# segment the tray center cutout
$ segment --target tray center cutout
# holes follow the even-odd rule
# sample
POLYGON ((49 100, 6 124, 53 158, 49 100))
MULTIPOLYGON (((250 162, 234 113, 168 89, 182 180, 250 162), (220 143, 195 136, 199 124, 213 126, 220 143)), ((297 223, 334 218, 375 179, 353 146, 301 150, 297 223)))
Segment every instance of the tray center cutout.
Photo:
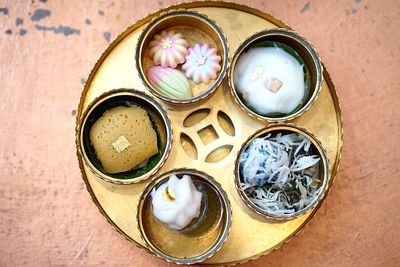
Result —
POLYGON ((204 145, 206 145, 218 139, 219 138, 217 133, 212 125, 208 125, 208 126, 198 131, 198 134, 204 145))
POLYGON ((233 147, 232 145, 223 145, 219 147, 218 147, 209 153, 206 158, 205 161, 209 163, 214 163, 222 160, 228 156, 231 151, 233 147))
POLYGON ((187 134, 183 133, 181 133, 180 137, 180 141, 182 146, 184 150, 188 156, 195 160, 197 160, 198 156, 198 152, 196 147, 193 141, 187 134))
POLYGON ((223 131, 227 134, 231 136, 235 136, 235 129, 231 119, 230 118, 226 113, 220 110, 217 114, 217 119, 220 126, 223 131))
POLYGON ((206 108, 201 109, 197 110, 196 110, 188 115, 185 119, 184 118, 183 125, 186 127, 190 127, 196 124, 197 124, 206 118, 210 113, 210 109, 206 108))
POLYGON ((180 134, 180 142, 183 149, 190 158, 203 161, 207 163, 215 163, 223 160, 230 154, 234 146, 235 142, 234 138, 236 134, 236 130, 233 122, 227 113, 221 110, 206 107, 195 110, 190 113, 184 118, 182 123, 183 125, 182 131, 180 134))

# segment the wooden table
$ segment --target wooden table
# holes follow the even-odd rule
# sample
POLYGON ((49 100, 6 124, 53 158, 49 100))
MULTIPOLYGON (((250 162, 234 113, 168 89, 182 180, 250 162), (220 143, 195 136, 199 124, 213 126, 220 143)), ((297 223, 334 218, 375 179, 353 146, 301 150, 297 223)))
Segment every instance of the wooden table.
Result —
MULTIPOLYGON (((158 9, 179 1, 100 1, 35 0, 29 1, 6 1, 0 3, 0 203, 0 266, 28 265, 33 266, 65 265, 158 266, 168 264, 131 245, 110 226, 97 210, 84 186, 75 154, 74 132, 76 108, 86 77, 108 43, 134 21, 158 9)), ((400 3, 396 1, 341 0, 337 1, 271 1, 240 1, 277 16, 310 40, 318 50, 335 83, 342 107, 345 131, 345 142, 340 170, 332 190, 316 216, 302 233, 280 249, 245 266, 395 266, 400 259, 400 193, 400 127, 398 111, 400 104, 400 30, 400 3)))

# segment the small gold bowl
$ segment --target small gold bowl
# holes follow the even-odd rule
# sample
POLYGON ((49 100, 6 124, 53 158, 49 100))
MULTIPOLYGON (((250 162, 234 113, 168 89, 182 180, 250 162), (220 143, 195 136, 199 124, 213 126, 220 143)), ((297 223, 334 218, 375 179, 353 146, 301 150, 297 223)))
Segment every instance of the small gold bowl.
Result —
POLYGON ((228 74, 228 81, 231 93, 237 103, 244 112, 250 116, 263 121, 272 122, 281 122, 291 120, 301 115, 310 108, 317 98, 321 88, 323 77, 323 68, 319 57, 313 46, 303 37, 296 32, 278 28, 259 32, 251 36, 242 43, 236 51, 233 56, 228 74), (237 62, 241 55, 256 45, 262 43, 270 42, 271 44, 278 43, 282 46, 292 49, 297 53, 296 60, 299 56, 304 63, 305 79, 306 90, 301 103, 296 109, 287 114, 283 114, 281 113, 268 115, 260 114, 245 104, 243 97, 237 90, 235 86, 235 80, 234 73, 237 62))
MULTIPOLYGON (((330 167, 327 153, 318 139, 313 134, 298 126, 291 124, 274 124, 261 129, 248 138, 246 142, 242 146, 235 162, 235 169, 234 171, 236 188, 241 198, 249 208, 260 215, 269 219, 280 220, 289 220, 303 215, 318 205, 324 197, 329 187, 330 175, 330 167), (312 152, 320 157, 320 160, 318 164, 318 177, 320 181, 315 186, 315 188, 320 189, 316 197, 307 205, 301 209, 291 213, 286 213, 274 214, 260 207, 253 202, 250 197, 245 191, 241 189, 241 184, 244 182, 241 174, 240 165, 240 158, 242 154, 256 138, 264 137, 270 134, 274 137, 277 133, 288 134, 294 133, 303 136, 311 142, 310 148, 312 152)), ((262 187, 268 187, 272 185, 267 184, 262 187)))
POLYGON ((116 89, 107 92, 96 98, 85 110, 76 129, 76 142, 78 152, 84 160, 85 163, 94 174, 105 181, 117 184, 130 184, 139 182, 148 178, 158 171, 167 159, 171 148, 172 140, 172 126, 167 114, 163 107, 155 100, 150 96, 142 92, 131 89, 116 89), (97 157, 89 138, 89 133, 92 126, 97 119, 101 117, 106 110, 119 106, 127 106, 128 103, 135 104, 145 109, 150 116, 153 125, 156 129, 160 153, 159 160, 154 159, 154 167, 148 170, 142 170, 138 172, 129 171, 121 173, 108 173, 103 170, 100 162, 97 157))
POLYGON ((174 169, 162 174, 151 182, 145 189, 140 198, 137 210, 137 216, 138 228, 142 238, 148 247, 155 255, 168 261, 179 264, 192 264, 200 262, 212 256, 215 252, 219 250, 227 238, 231 228, 231 209, 229 200, 225 192, 220 185, 211 177, 205 173, 194 169, 180 168, 182 169, 174 169), (152 190, 158 187, 168 180, 170 175, 175 175, 179 178, 186 174, 190 176, 197 190, 202 192, 203 194, 200 216, 196 218, 187 226, 181 230, 173 230, 155 217, 152 212, 151 195, 152 190))
POLYGON ((206 16, 197 12, 185 10, 176 10, 164 13, 153 19, 147 26, 139 37, 135 55, 136 64, 140 79, 147 89, 158 98, 163 100, 171 104, 185 104, 197 102, 210 96, 222 82, 228 67, 228 47, 226 38, 221 29, 216 24, 216 23, 206 16), (146 74, 148 69, 155 65, 149 55, 149 44, 155 35, 164 30, 171 30, 182 33, 185 38, 189 43, 190 48, 196 43, 202 44, 207 43, 212 47, 217 48, 217 53, 221 58, 220 64, 221 68, 216 79, 206 84, 195 84, 190 78, 189 81, 193 94, 192 98, 183 100, 173 99, 159 93, 149 81, 146 74))

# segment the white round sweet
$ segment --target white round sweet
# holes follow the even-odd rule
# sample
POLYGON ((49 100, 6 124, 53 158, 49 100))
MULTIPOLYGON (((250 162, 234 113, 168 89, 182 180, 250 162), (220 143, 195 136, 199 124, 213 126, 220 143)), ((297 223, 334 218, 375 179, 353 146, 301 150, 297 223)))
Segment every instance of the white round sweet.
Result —
POLYGON ((189 175, 183 175, 182 179, 178 179, 176 175, 172 175, 167 182, 163 183, 156 191, 154 188, 151 194, 152 200, 153 213, 156 218, 165 223, 172 229, 179 230, 185 227, 195 218, 199 216, 200 212, 202 193, 197 191, 189 175))
POLYGON ((241 93, 246 105, 253 109, 260 115, 267 115, 271 113, 291 113, 301 102, 305 92, 305 88, 303 66, 291 55, 282 49, 277 47, 256 47, 250 49, 239 57, 234 70, 234 82, 236 90, 241 93))

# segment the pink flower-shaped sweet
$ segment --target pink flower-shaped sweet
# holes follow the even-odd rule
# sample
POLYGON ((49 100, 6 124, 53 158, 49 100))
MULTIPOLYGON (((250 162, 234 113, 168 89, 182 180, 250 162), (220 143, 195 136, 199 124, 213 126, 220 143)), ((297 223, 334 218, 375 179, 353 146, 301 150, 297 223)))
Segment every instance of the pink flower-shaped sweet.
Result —
POLYGON ((186 62, 182 65, 182 69, 185 71, 186 77, 191 78, 196 83, 201 83, 199 82, 208 83, 212 79, 217 79, 217 72, 222 69, 219 63, 221 61, 221 57, 217 55, 217 50, 214 48, 210 48, 208 44, 203 44, 201 47, 200 44, 196 43, 193 48, 189 48, 189 55, 186 56, 186 62))
POLYGON ((152 57, 155 65, 160 65, 163 67, 170 67, 175 68, 179 64, 185 62, 185 57, 188 53, 188 48, 189 44, 187 40, 182 37, 184 36, 180 33, 177 33, 173 31, 163 31, 159 34, 155 35, 153 39, 150 43, 150 57, 152 57))

